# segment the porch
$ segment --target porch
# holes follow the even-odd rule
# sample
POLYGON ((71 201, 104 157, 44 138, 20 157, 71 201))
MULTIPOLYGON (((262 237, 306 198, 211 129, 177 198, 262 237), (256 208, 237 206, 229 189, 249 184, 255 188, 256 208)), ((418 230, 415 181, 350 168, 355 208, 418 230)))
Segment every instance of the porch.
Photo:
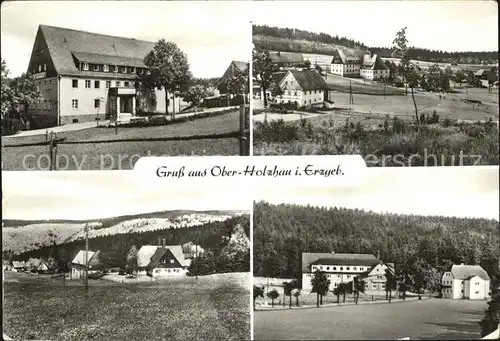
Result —
POLYGON ((124 119, 136 116, 136 101, 137 93, 135 88, 130 88, 114 87, 109 89, 109 95, 108 106, 109 104, 108 114, 110 118, 120 121, 124 119))

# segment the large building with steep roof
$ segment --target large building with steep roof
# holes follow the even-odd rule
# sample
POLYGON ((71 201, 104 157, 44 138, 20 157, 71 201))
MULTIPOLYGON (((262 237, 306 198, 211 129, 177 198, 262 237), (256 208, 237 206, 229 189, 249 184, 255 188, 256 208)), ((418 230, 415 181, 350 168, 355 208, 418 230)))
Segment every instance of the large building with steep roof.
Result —
MULTIPOLYGON (((144 63, 144 57, 154 47, 154 42, 106 35, 44 25, 39 25, 27 71, 33 75, 42 95, 37 105, 28 109, 28 114, 37 127, 47 127, 72 123, 93 121, 108 118, 112 115, 128 114, 134 116, 139 111, 165 113, 165 91, 141 89, 141 77, 149 72, 144 63)), ((171 104, 169 110, 174 109, 171 104)))
POLYGON ((183 276, 187 275, 188 269, 191 263, 191 261, 183 251, 182 245, 166 245, 165 239, 161 240, 159 239, 158 245, 143 245, 138 251, 137 255, 138 275, 149 275, 152 277, 170 277, 183 276))
POLYGON ((443 298, 458 299, 484 300, 490 297, 490 278, 485 269, 478 265, 467 265, 462 264, 458 265, 453 265, 450 270, 444 273, 443 275, 441 284, 442 288, 441 290, 443 298))
POLYGON ((282 94, 276 97, 276 101, 279 103, 296 103, 298 107, 312 105, 322 103, 327 95, 326 92, 328 88, 327 84, 323 77, 320 73, 310 70, 289 70, 279 83, 279 87, 282 94))

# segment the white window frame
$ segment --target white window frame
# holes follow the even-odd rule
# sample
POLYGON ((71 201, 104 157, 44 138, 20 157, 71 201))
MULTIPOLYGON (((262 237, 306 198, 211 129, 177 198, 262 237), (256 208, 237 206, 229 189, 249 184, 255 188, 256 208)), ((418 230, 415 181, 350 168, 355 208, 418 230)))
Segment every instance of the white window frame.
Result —
POLYGON ((77 110, 78 108, 78 103, 79 105, 78 100, 79 99, 72 99, 72 108, 73 110, 77 110))
POLYGON ((48 110, 52 110, 52 100, 48 100, 48 110))
POLYGON ((135 67, 130 67, 131 71, 131 73, 135 73, 136 72, 135 67))
POLYGON ((46 71, 47 69, 47 64, 44 64, 43 69, 43 71, 46 71))
POLYGON ((85 80, 85 89, 91 89, 91 80, 85 80), (88 83, 88 87, 87 85, 88 83))
POLYGON ((38 66, 38 72, 41 72, 42 70, 42 66, 40 63, 38 66))
POLYGON ((109 65, 105 64, 103 66, 103 71, 105 72, 109 72, 109 65))
POLYGON ((116 64, 114 67, 114 73, 118 73, 118 67, 116 64))
POLYGON ((110 88, 111 86, 111 81, 106 81, 105 89, 106 88, 110 88))
POLYGON ((120 87, 121 86, 121 82, 119 81, 115 81, 115 85, 116 87, 120 87))
POLYGON ((97 64, 95 64, 93 70, 94 71, 99 71, 99 65, 97 64))
POLYGON ((89 71, 89 63, 83 62, 82 65, 82 69, 85 71, 89 71))

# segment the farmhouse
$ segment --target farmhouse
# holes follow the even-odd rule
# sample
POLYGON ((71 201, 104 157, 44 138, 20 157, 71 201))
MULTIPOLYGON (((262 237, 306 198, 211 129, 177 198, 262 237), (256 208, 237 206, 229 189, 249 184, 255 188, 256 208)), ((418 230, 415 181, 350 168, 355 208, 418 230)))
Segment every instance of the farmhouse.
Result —
MULTIPOLYGON (((378 290, 382 288, 380 284, 382 280, 385 282, 385 278, 380 278, 377 276, 384 276, 387 265, 385 265, 380 261, 379 257, 372 254, 360 254, 338 253, 302 253, 302 290, 308 292, 312 289, 311 285, 311 281, 314 271, 319 270, 325 272, 330 282, 330 289, 337 287, 341 283, 348 283, 353 281, 354 277, 361 276, 367 279, 367 284, 372 283, 371 290, 378 290), (376 282, 377 287, 373 286, 376 282)), ((370 291, 370 286, 367 287, 370 291)))
POLYGON ((219 80, 217 84, 217 89, 219 90, 220 94, 228 94, 229 92, 226 85, 228 80, 233 77, 239 72, 243 73, 248 72, 248 69, 249 63, 240 61, 232 61, 221 78, 219 80))
POLYGON ((299 53, 289 52, 273 51, 269 51, 269 53, 272 63, 276 65, 278 68, 283 69, 304 66, 304 62, 305 62, 303 54, 299 53))
POLYGON ((41 99, 35 107, 28 109, 28 114, 38 127, 47 127, 79 122, 93 121, 97 118, 108 118, 112 115, 123 116, 136 115, 137 111, 165 113, 165 91, 153 90, 143 88, 140 79, 149 72, 143 61, 146 54, 152 50, 154 43, 130 38, 118 37, 44 25, 40 25, 37 32, 27 72, 33 75, 41 94, 41 99))
POLYGON ((152 277, 169 277, 186 276, 191 260, 187 258, 181 245, 165 245, 165 239, 163 239, 160 246, 160 238, 158 245, 143 245, 139 250, 137 255, 138 275, 148 275, 152 277))
POLYGON ((359 71, 362 78, 373 80, 386 79, 390 78, 390 70, 388 66, 383 62, 377 54, 371 55, 370 53, 366 53, 363 58, 363 63, 361 68, 359 71))
POLYGON ((442 279, 442 292, 443 298, 456 299, 477 299, 482 300, 488 298, 490 295, 490 278, 487 272, 480 265, 466 265, 463 264, 459 265, 453 265, 450 271, 444 273, 442 279))
POLYGON ((386 270, 390 271, 393 275, 395 274, 394 263, 385 263, 381 261, 374 265, 368 270, 360 275, 360 277, 365 283, 365 294, 370 295, 385 295, 385 287, 387 279, 386 274, 386 270))
POLYGON ((296 103, 299 107, 302 106, 311 105, 321 103, 325 100, 327 85, 323 77, 319 73, 308 70, 289 70, 280 82, 279 86, 281 93, 280 95, 276 97, 276 102, 281 103, 296 103))
POLYGON ((24 261, 12 261, 12 271, 18 272, 22 272, 26 270, 26 266, 24 261))
POLYGON ((88 273, 96 273, 97 269, 96 263, 98 263, 98 252, 80 250, 73 259, 71 263, 71 267, 70 278, 73 279, 79 279, 85 277, 85 271, 88 264, 88 273))

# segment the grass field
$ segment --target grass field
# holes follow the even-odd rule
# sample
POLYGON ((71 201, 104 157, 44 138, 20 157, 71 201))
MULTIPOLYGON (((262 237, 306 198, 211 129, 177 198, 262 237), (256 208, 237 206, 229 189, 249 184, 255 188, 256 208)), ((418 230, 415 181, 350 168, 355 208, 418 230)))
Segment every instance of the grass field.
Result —
POLYGON ((173 282, 167 281, 134 285, 102 284, 107 282, 92 281, 87 297, 80 281, 68 281, 76 284, 64 286, 59 282, 50 284, 42 280, 34 280, 6 281, 5 286, 3 333, 14 339, 89 340, 206 340, 210 339, 231 340, 248 340, 250 336, 250 324, 249 289, 229 276, 227 281, 201 277, 197 280, 193 278, 173 282))
POLYGON ((484 301, 430 299, 426 300, 397 303, 318 308, 271 311, 258 311, 254 313, 254 337, 259 340, 336 339, 341 340, 368 339, 388 340, 406 337, 422 340, 442 340, 477 339, 481 336, 479 322, 482 318, 487 305, 484 301))
MULTIPOLYGON (((219 155, 239 155, 239 146, 237 138, 225 138, 223 139, 196 139, 184 141, 153 142, 147 141, 138 142, 92 143, 66 145, 62 144, 58 146, 58 170, 102 170, 131 169, 140 156, 219 155)), ((64 138, 68 141, 100 141, 120 139, 167 137, 179 137, 220 134, 234 132, 239 129, 239 112, 236 110, 227 114, 163 126, 119 128, 116 136, 114 128, 94 128, 60 133, 57 137, 64 138)), ((8 146, 46 141, 44 135, 22 137, 2 137, 2 158, 3 170, 48 170, 49 161, 48 154, 48 146, 7 147, 8 146)))

